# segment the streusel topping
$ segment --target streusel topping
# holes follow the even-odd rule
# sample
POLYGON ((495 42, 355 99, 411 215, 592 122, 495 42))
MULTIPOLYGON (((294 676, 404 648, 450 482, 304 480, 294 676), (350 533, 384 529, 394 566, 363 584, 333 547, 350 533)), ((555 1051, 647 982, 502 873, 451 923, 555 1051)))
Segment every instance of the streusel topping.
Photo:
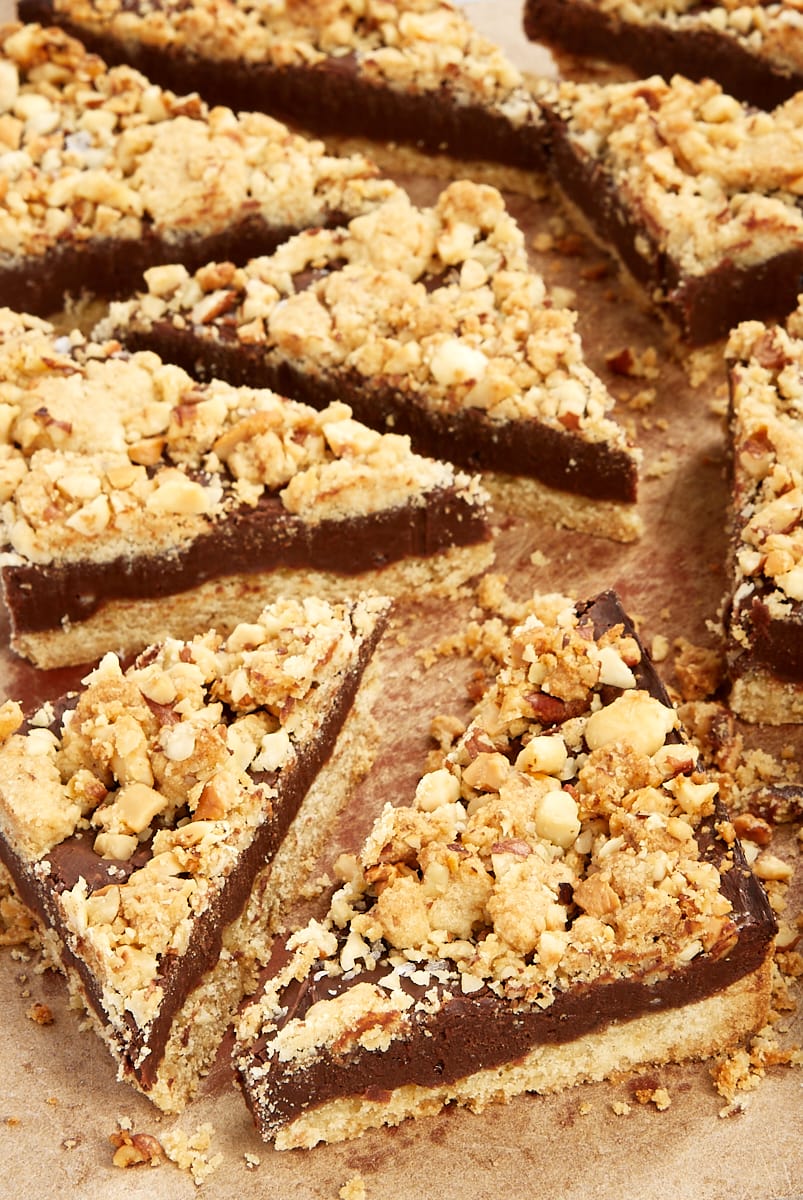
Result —
POLYGON ((278 496, 285 511, 308 523, 375 512, 410 503, 423 504, 434 489, 455 487, 473 503, 482 504, 485 498, 475 478, 412 452, 407 437, 374 432, 352 418, 349 407, 336 401, 321 412, 263 389, 236 388, 216 381, 204 386, 148 351, 128 356, 116 342, 92 343, 77 333, 57 338, 48 323, 0 309, 0 519, 10 551, 32 562, 103 560, 174 548, 213 531, 214 523, 243 505, 255 506, 266 492, 278 496))
POLYGON ((278 67, 312 67, 331 57, 373 82, 416 92, 447 89, 458 101, 498 106, 513 123, 523 123, 535 115, 535 106, 519 72, 498 47, 478 32, 462 12, 448 0, 314 0, 273 0, 266 4, 254 4, 246 0, 205 0, 189 5, 180 0, 56 0, 56 10, 63 10, 72 22, 103 33, 156 46, 179 49, 205 58, 273 64, 278 67))
POLYGON ((67 240, 80 243, 92 238, 139 239, 151 232, 178 244, 189 235, 216 232, 247 218, 264 217, 273 226, 303 227, 319 224, 333 211, 355 214, 392 193, 396 185, 377 178, 376 168, 361 156, 337 158, 326 153, 322 144, 291 134, 284 125, 261 113, 235 114, 224 107, 208 108, 197 96, 177 97, 126 66, 109 68, 63 32, 34 25, 0 26, 0 260, 38 254, 67 240))
POLYGON ((272 820, 278 773, 291 768, 323 721, 345 674, 356 666, 358 652, 387 612, 389 601, 376 596, 349 604, 284 600, 266 608, 255 621, 237 626, 226 640, 212 631, 186 642, 171 640, 148 650, 126 672, 110 653, 86 679, 74 705, 58 720, 49 705, 23 726, 21 709, 12 701, 0 710, 3 739, 0 749, 0 827, 6 839, 44 881, 52 871, 49 857, 61 843, 79 837, 105 870, 103 886, 84 877, 53 899, 101 985, 106 1009, 114 1020, 128 1013, 144 1028, 161 1005, 160 961, 186 951, 196 917, 212 903, 259 824, 272 820))
POLYGON ((462 180, 447 187, 432 208, 418 208, 402 193, 341 229, 308 231, 290 240, 271 256, 254 259, 242 269, 226 263, 212 264, 191 275, 181 266, 157 267, 146 273, 148 291, 135 300, 112 304, 109 319, 98 328, 106 334, 165 321, 211 339, 265 347, 266 356, 299 364, 312 375, 334 371, 356 372, 372 383, 391 387, 427 408, 448 412, 464 407, 482 409, 494 420, 531 419, 623 447, 627 445, 623 430, 606 415, 614 402, 606 387, 585 363, 574 311, 553 305, 542 278, 529 269, 523 235, 494 188, 462 180))
POLYGON ((545 103, 556 108, 582 152, 599 163, 620 199, 645 229, 643 256, 667 253, 689 276, 705 273, 726 259, 746 267, 803 245, 803 214, 799 203, 803 188, 803 92, 794 96, 771 112, 756 111, 724 93, 712 79, 697 84, 677 75, 669 83, 657 76, 638 82, 606 85, 563 83, 545 94, 545 103))
MULTIPOLYGON (((742 323, 730 336, 727 349, 731 377, 732 423, 736 519, 734 556, 737 578, 734 601, 742 605, 759 589, 774 618, 789 617, 793 604, 803 601, 803 307, 799 307, 784 326, 768 326, 756 321, 742 323)), ((736 637, 745 636, 736 625, 733 630, 736 637)))

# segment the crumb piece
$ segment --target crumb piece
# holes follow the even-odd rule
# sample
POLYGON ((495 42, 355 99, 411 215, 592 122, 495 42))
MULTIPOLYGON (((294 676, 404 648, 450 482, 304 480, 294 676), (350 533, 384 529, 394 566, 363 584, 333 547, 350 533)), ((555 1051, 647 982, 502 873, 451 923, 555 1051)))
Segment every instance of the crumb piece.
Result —
POLYGON ((665 661, 668 656, 670 648, 669 640, 663 634, 656 634, 652 639, 650 651, 653 662, 660 662, 665 661))
POLYGON ((584 1102, 579 1105, 578 1111, 581 1116, 585 1116, 590 1114, 592 1110, 591 1104, 587 1102, 584 1102))
POLYGON ((118 1125, 118 1129, 108 1137, 115 1150, 112 1161, 114 1166, 120 1168, 129 1168, 146 1165, 153 1167, 161 1165, 165 1158, 164 1148, 152 1134, 131 1132, 130 1128, 124 1128, 118 1125))
POLYGON ((665 1087, 659 1087, 655 1088, 641 1088, 636 1090, 634 1094, 638 1102, 643 1105, 653 1103, 658 1111, 664 1111, 670 1107, 671 1103, 671 1098, 668 1091, 665 1087))
POLYGON ((538 567, 544 567, 549 565, 550 559, 541 550, 535 550, 530 556, 529 560, 532 565, 538 567))
POLYGON ((361 1175, 356 1174, 343 1185, 338 1194, 340 1200, 366 1200, 367 1192, 365 1182, 361 1175))
POLYGON ((259 1167, 261 1160, 259 1156, 252 1153, 246 1152, 244 1155, 244 1159, 246 1170, 253 1171, 259 1167))
POLYGON ((62 1148, 66 1150, 71 1150, 76 1148, 79 1143, 79 1139, 76 1137, 68 1137, 63 1140, 61 1144, 62 1148))
POLYGON ((162 1144, 167 1157, 181 1169, 190 1173, 196 1185, 200 1186, 223 1162, 223 1153, 214 1154, 210 1157, 208 1153, 214 1133, 214 1127, 207 1122, 198 1127, 194 1133, 189 1135, 183 1130, 177 1129, 165 1134, 162 1139, 162 1144))
POLYGON ((631 1106, 625 1101, 613 1101, 611 1104, 612 1111, 618 1116, 628 1115, 631 1111, 631 1106))
POLYGON ((714 693, 724 677, 725 667, 723 657, 719 651, 697 646, 681 636, 674 641, 675 668, 683 699, 687 701, 700 700, 714 693))
POLYGON ((679 462, 678 456, 675 450, 668 449, 661 452, 658 456, 647 468, 644 474, 646 478, 662 478, 671 473, 677 470, 679 462))
POLYGON ((46 1004, 42 1002, 35 1002, 29 1009, 27 1015, 34 1022, 42 1026, 50 1025, 54 1023, 54 1015, 50 1007, 46 1004))

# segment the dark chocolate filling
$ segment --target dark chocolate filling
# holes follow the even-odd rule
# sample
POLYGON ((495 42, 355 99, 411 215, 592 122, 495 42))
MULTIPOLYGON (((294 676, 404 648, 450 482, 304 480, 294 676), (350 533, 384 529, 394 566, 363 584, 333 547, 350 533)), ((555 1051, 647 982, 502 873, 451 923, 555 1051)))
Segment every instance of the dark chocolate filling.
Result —
MULTIPOLYGON (((438 1013, 412 1008, 409 1031, 392 1039, 387 1051, 369 1051, 357 1045, 324 1052, 308 1065, 280 1063, 266 1052, 267 1038, 259 1038, 239 1065, 246 1100, 262 1133, 269 1135, 307 1109, 350 1094, 382 1101, 397 1087, 411 1084, 429 1088, 454 1082, 477 1071, 520 1060, 537 1045, 559 1045, 614 1024, 698 1001, 723 989, 762 966, 777 927, 767 897, 750 872, 737 844, 732 850, 734 864, 722 874, 722 890, 733 906, 730 925, 719 944, 681 969, 664 975, 637 964, 630 978, 605 977, 558 993, 546 1007, 498 998, 487 986, 475 993, 444 996, 444 986, 433 981, 422 986, 404 978, 401 985, 418 1001, 433 986, 444 999, 438 1013), (252 1068, 268 1070, 253 1090, 248 1081, 252 1068)), ((303 981, 293 983, 280 997, 286 1011, 279 1024, 304 1016, 311 1005, 361 982, 371 982, 375 975, 368 971, 349 980, 315 971, 303 981)), ((606 592, 579 609, 581 624, 590 622, 596 636, 619 622, 632 637, 636 631, 613 592, 606 592)), ((726 815, 722 808, 696 834, 703 858, 722 867, 727 849, 713 828, 726 815)), ((668 704, 666 692, 646 652, 636 671, 638 685, 668 704)), ((269 974, 276 974, 289 959, 286 949, 278 944, 269 974)))
POLYGON ((749 641, 749 650, 732 636, 729 640, 729 671, 736 677, 756 666, 768 668, 779 680, 799 684, 803 679, 803 605, 796 603, 792 605, 788 616, 781 618, 772 615, 767 604, 768 589, 759 590, 737 605, 730 619, 731 628, 738 627, 746 633, 749 641))
MULTIPOLYGON (((640 78, 660 73, 668 80, 676 73, 695 80, 715 78, 728 94, 766 109, 772 109, 803 88, 803 72, 784 68, 750 51, 744 44, 713 28, 677 29, 659 21, 628 22, 596 5, 577 0, 526 0, 524 12, 524 31, 531 40, 544 42, 573 55, 627 64, 640 78)), ((707 6, 702 4, 696 9, 687 10, 687 16, 706 11, 707 6)))
POLYGON ((201 379, 222 378, 235 385, 270 388, 320 409, 338 399, 351 405, 355 418, 374 428, 409 435, 413 448, 420 454, 445 459, 468 470, 498 471, 536 479, 550 487, 601 501, 635 502, 639 475, 633 454, 602 442, 590 442, 573 430, 556 428, 534 419, 495 421, 481 409, 469 408, 439 413, 406 392, 392 379, 365 377, 351 370, 309 374, 272 354, 270 347, 242 345, 223 336, 216 337, 156 321, 149 329, 120 329, 115 332, 131 351, 150 349, 201 379))
POLYGON ((411 504, 360 517, 309 524, 287 512, 276 495, 263 495, 256 507, 243 506, 221 521, 210 522, 207 533, 170 552, 107 562, 84 561, 54 565, 28 564, 2 567, 2 584, 13 635, 61 627, 63 619, 85 621, 105 603, 115 599, 162 598, 227 575, 262 572, 281 567, 330 571, 345 576, 376 569, 411 556, 432 556, 455 545, 477 544, 490 536, 483 510, 449 489, 439 489, 428 495, 426 504, 411 504))
POLYGON ((715 268, 701 275, 684 275, 622 200, 604 166, 572 143, 571 134, 560 114, 553 110, 548 113, 550 128, 550 169, 557 186, 588 220, 601 241, 614 247, 623 264, 677 328, 688 345, 703 345, 727 335, 740 321, 750 318, 759 320, 783 317, 795 308, 803 274, 803 248, 792 248, 767 261, 744 267, 726 259, 715 268))
MULTIPOLYGON (((382 620, 362 645, 356 665, 346 674, 332 706, 325 712, 314 745, 306 746, 292 766, 275 774, 258 777, 264 788, 275 787, 276 797, 266 798, 265 817, 224 882, 215 901, 197 917, 188 949, 182 955, 168 954, 162 959, 156 981, 165 991, 157 1016, 144 1033, 129 1017, 127 1032, 113 1031, 123 1069, 146 1089, 154 1084, 175 1017, 193 989, 218 962, 225 928, 240 916, 248 900, 256 875, 275 855, 312 782, 329 757, 355 697, 364 670, 384 629, 382 620), (143 1048, 149 1052, 139 1061, 143 1048)), ((1 837, 0 856, 11 875, 23 901, 47 924, 66 937, 56 902, 56 894, 72 888, 83 875, 91 891, 123 879, 151 856, 146 845, 131 862, 107 862, 95 855, 88 842, 79 836, 67 839, 43 857, 39 865, 22 861, 1 837)), ((80 975, 88 1001, 106 1027, 108 1020, 95 978, 85 961, 62 943, 62 961, 80 975)))
MULTIPOLYGON (((84 291, 105 299, 129 295, 143 286, 143 272, 153 266, 180 261, 192 272, 209 261, 230 260, 242 265, 253 257, 271 252, 299 230, 296 226, 274 225, 262 217, 250 215, 228 228, 212 234, 164 238, 146 225, 141 237, 134 239, 93 239, 80 243, 63 241, 48 249, 47 254, 18 257, 0 257, 0 292, 3 304, 22 312, 45 316, 62 309, 66 295, 80 296, 84 291)), ((337 227, 349 218, 339 210, 325 214, 320 224, 337 227)))
POLYGON ((403 142, 429 153, 448 153, 456 158, 490 160, 519 167, 542 169, 540 127, 532 122, 515 127, 502 114, 456 100, 446 79, 438 91, 413 92, 375 83, 361 74, 358 59, 353 53, 329 57, 322 62, 303 66, 275 66, 265 61, 207 61, 176 46, 159 47, 119 39, 110 32, 84 29, 46 0, 21 0, 19 10, 21 19, 59 25, 111 64, 128 63, 156 82, 180 94, 196 91, 208 102, 240 110, 260 109, 314 133, 366 137, 383 142, 403 142))

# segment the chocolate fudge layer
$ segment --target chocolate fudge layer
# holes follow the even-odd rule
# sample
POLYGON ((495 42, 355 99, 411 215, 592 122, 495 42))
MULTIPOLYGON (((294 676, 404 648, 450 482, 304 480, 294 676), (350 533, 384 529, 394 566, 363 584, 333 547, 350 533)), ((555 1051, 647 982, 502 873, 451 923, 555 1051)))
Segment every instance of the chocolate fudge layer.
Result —
POLYGON ((745 719, 774 724, 803 720, 803 452, 801 367, 803 363, 803 308, 798 307, 784 327, 747 321, 734 330, 727 345, 730 384, 733 493, 731 560, 732 593, 728 626, 728 665, 732 683, 731 706, 745 719))
POLYGON ((159 632, 184 637, 203 619, 223 631, 277 594, 323 592, 333 596, 384 585, 399 593, 447 593, 488 565, 492 555, 485 498, 476 480, 444 464, 412 454, 406 437, 375 433, 353 419, 347 406, 335 400, 321 412, 263 390, 239 389, 215 381, 203 386, 152 353, 127 354, 116 343, 92 344, 78 334, 59 338, 45 322, 0 309, 0 399, 6 419, 0 454, 0 485, 6 553, 0 568, 15 648, 46 667, 90 660, 108 648, 136 651, 159 632))
POLYGON ((761 1026, 768 1012, 774 921, 767 897, 747 866, 717 797, 718 781, 696 770, 696 750, 682 737, 678 717, 615 594, 606 593, 577 607, 562 597, 541 597, 529 618, 512 634, 505 665, 442 767, 422 777, 412 806, 386 807, 355 860, 340 863, 344 886, 333 897, 327 919, 295 933, 274 955, 267 990, 241 1016, 235 1060, 258 1130, 282 1149, 353 1137, 368 1128, 434 1112, 454 1101, 478 1110, 523 1091, 547 1091, 652 1063, 715 1054, 761 1026))
POLYGON ((161 84, 181 93, 197 91, 209 102, 234 109, 266 111, 319 134, 366 137, 381 143, 406 143, 426 152, 529 168, 540 164, 540 123, 538 109, 519 72, 493 43, 479 34, 457 7, 439 0, 357 6, 339 1, 281 7, 255 6, 240 0, 219 0, 191 5, 171 0, 156 4, 148 0, 82 0, 23 0, 20 10, 25 19, 60 24, 109 62, 130 64, 161 84))
POLYGON ((736 0, 711 5, 688 0, 524 0, 524 31, 531 40, 544 42, 558 52, 624 64, 641 77, 682 75, 694 80, 714 78, 731 96, 769 110, 803 89, 803 30, 796 5, 787 2, 745 5, 736 0))
POLYGON ((610 414, 613 398, 585 362, 573 312, 554 305, 542 279, 529 268, 523 237, 496 189, 463 181, 447 187, 432 208, 418 208, 399 192, 386 204, 338 229, 306 232, 290 240, 272 256, 255 259, 240 269, 229 263, 212 263, 192 274, 180 266, 158 268, 146 273, 147 293, 113 305, 97 334, 119 338, 133 348, 150 348, 206 378, 216 374, 235 383, 276 387, 319 408, 337 395, 347 398, 358 418, 375 428, 409 435, 416 450, 483 473, 493 494, 521 512, 531 509, 565 524, 627 540, 639 534, 640 520, 635 510, 639 455, 610 414))
POLYGON ((0 710, 0 856, 22 898, 41 921, 52 958, 67 974, 119 1063, 120 1072, 165 1110, 179 1110, 196 1087, 270 939, 272 921, 297 892, 332 817, 371 758, 365 707, 354 699, 387 618, 388 601, 375 599, 333 606, 317 600, 279 602, 223 639, 213 632, 147 649, 124 674, 115 655, 106 656, 77 694, 45 707, 23 724, 21 709, 9 700, 0 710))
POLYGON ((320 144, 291 134, 285 126, 267 116, 208 107, 196 96, 177 97, 128 67, 109 68, 60 30, 33 25, 0 27, 0 147, 4 184, 0 205, 0 295, 4 304, 43 315, 62 308, 65 294, 122 295, 141 283, 142 269, 159 262, 184 261, 197 266, 211 255, 226 255, 240 261, 276 246, 293 230, 335 222, 364 210, 394 191, 394 184, 377 178, 377 168, 360 156, 334 158, 320 144))
POLYGON ((697 84, 676 75, 669 83, 657 77, 621 84, 560 84, 542 97, 551 127, 551 171, 565 197, 604 245, 613 249, 627 272, 687 344, 704 344, 726 335, 741 319, 783 316, 795 306, 803 262, 803 216, 800 205, 803 92, 769 113, 748 109, 709 80, 697 84))

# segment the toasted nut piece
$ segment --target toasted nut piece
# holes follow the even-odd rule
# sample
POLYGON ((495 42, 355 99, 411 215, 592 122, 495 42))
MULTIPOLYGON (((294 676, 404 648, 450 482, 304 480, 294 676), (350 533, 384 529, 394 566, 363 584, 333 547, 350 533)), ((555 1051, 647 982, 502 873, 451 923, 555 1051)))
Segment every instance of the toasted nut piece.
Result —
POLYGON ((773 833, 771 825, 764 819, 750 812, 745 812, 733 817, 733 827, 738 838, 745 838, 761 846, 767 846, 772 839, 773 833))
POLYGON ((510 762, 499 752, 481 752, 464 770, 462 776, 463 782, 470 787, 480 790, 496 791, 508 776, 511 769, 510 762))
POLYGON ((124 860, 130 858, 139 844, 136 836, 127 834, 102 832, 95 838, 93 847, 96 854, 100 855, 103 859, 124 860))
POLYGON ((666 735, 678 725, 675 711, 643 691, 629 691, 618 697, 610 704, 590 715, 585 728, 585 738, 590 750, 595 750, 611 742, 620 741, 627 743, 638 752, 647 755, 654 755, 665 742, 666 735))
POLYGON ((133 463, 143 466, 153 466, 161 461, 166 443, 166 438, 162 436, 149 437, 128 445, 128 455, 133 463))
POLYGON ((558 735, 536 735, 527 744, 518 755, 515 765, 516 769, 532 773, 543 773, 558 776, 565 766, 568 755, 565 743, 562 737, 558 735))
POLYGON ((775 881, 788 882, 794 874, 794 867, 777 856, 763 851, 756 859, 753 865, 753 872, 760 879, 766 882, 775 881))
POLYGON ((415 803, 417 808, 422 811, 433 811, 442 805, 454 803, 460 799, 460 786, 458 781, 446 768, 441 768, 423 776, 418 783, 415 794, 415 803))
POLYGON ((0 740, 5 740, 19 729, 23 720, 23 713, 19 704, 15 701, 7 700, 0 707, 0 740))
POLYGON ((139 833, 148 828, 155 816, 165 808, 168 802, 166 797, 159 792, 143 783, 133 782, 120 789, 114 802, 114 806, 125 826, 134 833, 139 833))
POLYGON ((567 850, 575 841, 580 832, 581 826, 578 814, 578 804, 566 790, 549 790, 539 799, 536 806, 535 821, 536 830, 539 836, 567 850))

